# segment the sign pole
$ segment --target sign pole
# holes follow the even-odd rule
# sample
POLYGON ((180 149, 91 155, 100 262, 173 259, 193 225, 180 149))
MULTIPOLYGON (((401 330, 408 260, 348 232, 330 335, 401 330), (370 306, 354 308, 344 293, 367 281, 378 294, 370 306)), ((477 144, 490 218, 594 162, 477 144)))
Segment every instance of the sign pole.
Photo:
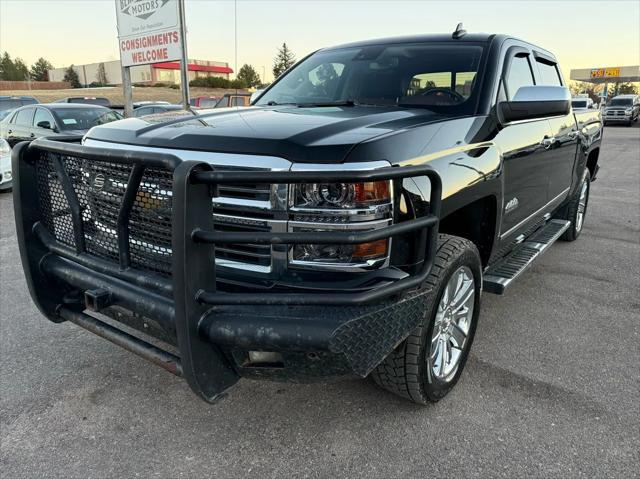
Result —
POLYGON ((179 17, 179 27, 181 38, 181 82, 182 102, 185 110, 190 110, 189 82, 188 67, 188 59, 186 41, 186 32, 185 17, 184 0, 179 0, 179 5, 178 9, 179 17))
POLYGON ((124 102, 124 114, 125 118, 131 117, 133 113, 133 108, 132 87, 131 80, 130 67, 124 66, 122 68, 122 79, 124 102))

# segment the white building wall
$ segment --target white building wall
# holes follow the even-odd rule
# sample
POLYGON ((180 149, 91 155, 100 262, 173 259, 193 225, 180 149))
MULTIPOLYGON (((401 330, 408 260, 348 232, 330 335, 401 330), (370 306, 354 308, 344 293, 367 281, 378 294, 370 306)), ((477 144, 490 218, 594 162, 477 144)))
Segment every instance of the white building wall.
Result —
MULTIPOLYGON (((74 69, 78 75, 81 85, 88 85, 93 82, 97 82, 97 75, 99 63, 90 63, 92 64, 74 65, 74 69)), ((114 84, 118 85, 122 84, 122 74, 120 60, 104 62, 106 76, 108 84, 114 84)), ((131 79, 132 83, 147 83, 152 81, 152 65, 131 66, 131 79)), ((181 79, 179 70, 156 69, 156 82, 180 84, 181 79)), ((49 70, 49 77, 50 81, 64 81, 65 70, 69 67, 63 67, 49 70)), ((189 76, 190 80, 203 76, 213 76, 225 78, 229 78, 228 74, 189 71, 189 76)), ((221 66, 228 67, 228 63, 221 62, 189 59, 189 63, 221 66)))

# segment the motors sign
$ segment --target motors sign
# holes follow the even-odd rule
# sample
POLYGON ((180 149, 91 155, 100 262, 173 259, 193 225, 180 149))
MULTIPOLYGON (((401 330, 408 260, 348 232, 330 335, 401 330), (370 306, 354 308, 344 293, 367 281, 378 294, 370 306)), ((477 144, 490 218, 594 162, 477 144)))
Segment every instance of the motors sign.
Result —
POLYGON ((179 25, 179 0, 116 0, 119 48, 122 65, 126 67, 138 65, 176 60, 181 59, 181 37, 179 25))

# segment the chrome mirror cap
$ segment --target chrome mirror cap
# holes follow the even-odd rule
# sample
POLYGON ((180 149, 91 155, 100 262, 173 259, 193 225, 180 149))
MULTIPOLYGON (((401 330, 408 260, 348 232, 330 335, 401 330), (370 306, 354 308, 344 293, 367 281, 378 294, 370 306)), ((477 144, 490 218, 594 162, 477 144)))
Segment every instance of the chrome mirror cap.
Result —
POLYGON ((523 86, 518 89, 512 101, 517 102, 553 101, 571 101, 571 95, 569 89, 563 86, 537 85, 531 86, 523 86))

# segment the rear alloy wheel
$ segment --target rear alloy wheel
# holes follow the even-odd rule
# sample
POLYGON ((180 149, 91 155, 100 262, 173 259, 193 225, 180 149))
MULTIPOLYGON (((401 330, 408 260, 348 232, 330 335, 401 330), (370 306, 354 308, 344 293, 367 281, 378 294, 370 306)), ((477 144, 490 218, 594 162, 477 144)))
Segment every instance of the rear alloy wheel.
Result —
POLYGON ((561 239, 565 241, 575 241, 579 236, 584 227, 584 223, 587 211, 590 189, 590 177, 588 171, 584 176, 582 183, 569 202, 562 210, 562 213, 558 216, 562 219, 565 219, 571 222, 570 228, 566 230, 561 239))
POLYGON ((378 385, 396 394, 419 404, 441 400, 456 384, 464 367, 472 344, 480 308, 480 293, 482 281, 481 262, 477 248, 472 242, 459 237, 440 235, 436 258, 426 286, 431 289, 427 297, 427 306, 422 324, 417 328, 370 374, 378 385))

